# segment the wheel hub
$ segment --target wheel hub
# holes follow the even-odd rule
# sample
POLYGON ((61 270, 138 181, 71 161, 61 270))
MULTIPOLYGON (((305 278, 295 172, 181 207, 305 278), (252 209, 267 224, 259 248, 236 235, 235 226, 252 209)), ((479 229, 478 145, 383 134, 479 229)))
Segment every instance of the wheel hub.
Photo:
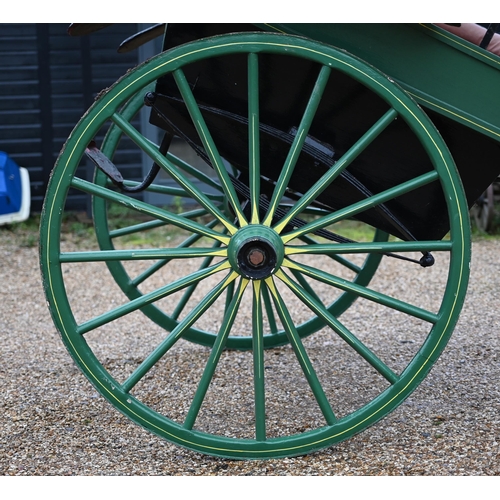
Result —
POLYGON ((239 230, 231 239, 228 249, 228 255, 232 268, 248 279, 264 279, 268 277, 276 271, 282 263, 284 255, 284 249, 282 241, 278 234, 272 229, 266 226, 254 225, 249 225, 239 230))

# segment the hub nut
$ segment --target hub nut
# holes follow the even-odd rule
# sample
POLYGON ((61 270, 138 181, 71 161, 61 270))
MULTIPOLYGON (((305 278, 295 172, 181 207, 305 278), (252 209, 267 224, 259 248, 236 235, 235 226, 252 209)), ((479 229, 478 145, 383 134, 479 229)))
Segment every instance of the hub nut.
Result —
POLYGON ((266 256, 264 251, 258 248, 254 248, 249 251, 248 256, 248 260, 249 264, 255 267, 259 267, 263 265, 264 264, 266 260, 266 256))

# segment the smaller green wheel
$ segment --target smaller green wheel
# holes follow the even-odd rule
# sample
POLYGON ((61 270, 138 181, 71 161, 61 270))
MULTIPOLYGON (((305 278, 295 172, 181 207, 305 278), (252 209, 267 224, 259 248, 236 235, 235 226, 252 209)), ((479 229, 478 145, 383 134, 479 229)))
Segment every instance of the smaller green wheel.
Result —
MULTIPOLYGON (((161 241, 161 234, 165 232, 165 225, 156 219, 140 225, 132 220, 127 225, 125 220, 110 221, 109 214, 119 205, 99 196, 93 196, 93 217, 97 240, 101 250, 112 250, 123 247, 133 237, 144 240, 161 241)), ((130 300, 136 299, 143 295, 146 280, 155 279, 155 274, 159 272, 166 266, 173 265, 174 261, 164 259, 153 263, 148 269, 135 276, 131 275, 122 262, 113 260, 106 263, 117 284, 130 300)), ((345 256, 335 255, 331 256, 332 264, 342 276, 356 284, 364 286, 368 285, 375 273, 382 258, 381 253, 371 253, 362 258, 358 255, 345 256)), ((179 296, 177 303, 170 302, 162 308, 157 305, 149 305, 141 309, 144 314, 166 330, 171 332, 178 324, 179 317, 187 306, 197 287, 196 283, 179 296)), ((186 176, 196 176, 196 181, 218 206, 222 207, 225 201, 222 187, 216 178, 207 176, 206 172, 199 171, 184 158, 167 153, 167 158, 175 164, 186 176)), ((197 212, 191 209, 198 204, 177 186, 154 183, 145 191, 165 198, 165 204, 176 202, 181 206, 173 206, 178 211, 184 206, 186 215, 191 216, 197 212)), ((265 348, 270 348, 289 343, 286 334, 279 324, 279 319, 267 294, 265 312, 268 327, 263 339, 265 348)), ((149 86, 138 92, 124 104, 120 111, 121 117, 129 122, 133 121, 144 106, 144 96, 154 88, 149 86)), ((106 134, 101 149, 106 158, 113 159, 122 139, 129 139, 116 124, 112 124, 106 134)), ((346 311, 356 299, 357 295, 347 292, 335 293, 328 308, 331 314, 337 317, 346 311)), ((202 345, 212 346, 215 339, 214 333, 209 330, 192 328, 185 334, 185 338, 202 345)), ((324 327, 326 323, 315 315, 311 316, 297 327, 300 336, 305 337, 324 327)), ((225 346, 230 349, 247 350, 252 349, 252 336, 246 335, 230 335, 225 346)), ((377 242, 387 241, 389 235, 383 231, 363 226, 362 236, 377 242)), ((101 170, 96 168, 94 183, 104 187, 112 184, 101 170)), ((347 224, 347 230, 340 224, 332 229, 336 234, 349 236, 352 232, 351 225, 347 224)), ((321 240, 311 235, 303 238, 307 244, 319 244, 321 240)), ((199 212, 205 223, 209 224, 218 222, 213 218, 209 220, 206 211, 199 212)), ((197 245, 199 239, 188 236, 185 240, 178 243, 197 245)), ((213 263, 214 257, 207 257, 200 265, 205 268, 213 263)), ((228 287, 225 302, 229 305, 233 287, 228 287)), ((121 149, 129 151, 131 145, 125 145, 121 149)), ((297 275, 304 285, 305 283, 301 276, 297 275)), ((137 183, 128 183, 132 186, 137 183)))
MULTIPOLYGON (((73 360, 105 399, 136 423, 167 440, 198 452, 235 459, 264 459, 299 455, 322 449, 361 432, 395 409, 416 389, 443 351, 456 323, 466 292, 470 258, 469 216, 462 184, 446 145, 428 117, 402 89, 371 66, 341 50, 306 39, 276 34, 246 33, 200 40, 166 51, 127 73, 93 104, 68 138, 51 176, 41 220, 40 257, 43 282, 52 317, 73 360), (324 93, 336 93, 339 78, 381 101, 380 113, 332 165, 299 192, 293 174, 315 117, 327 118, 321 105, 324 93), (217 65, 231 55, 245 67, 247 161, 238 168, 248 176, 248 207, 241 202, 234 173, 222 159, 223 139, 205 119, 206 103, 198 103, 197 79, 205 65, 217 65), (185 126, 195 132, 213 169, 213 176, 204 175, 159 149, 136 130, 126 112, 128 103, 151 84, 166 77, 177 86, 185 126), (104 178, 82 179, 88 146, 105 130, 127 137, 155 162, 176 184, 154 184, 149 190, 197 202, 191 209, 171 203, 161 207, 114 189, 104 178), (285 159, 263 176, 260 120, 270 96, 260 94, 261 83, 273 80, 272 65, 264 63, 270 57, 294 69, 299 62, 312 63, 312 84, 299 107, 300 117, 285 159), (373 232, 366 238, 328 239, 332 233, 342 234, 353 220, 409 194, 418 200, 421 187, 432 185, 438 187, 450 231, 444 239, 398 240, 373 232), (401 138, 416 142, 424 155, 420 171, 335 208, 322 202, 322 194, 361 154, 370 159, 375 146, 383 159, 394 155, 384 135, 395 123, 401 138), (74 189, 94 197, 97 240, 74 243, 60 235, 69 191, 74 189), (108 225, 111 205, 142 215, 143 221, 117 229, 108 225), (436 255, 436 265, 427 269, 414 264, 415 256, 429 252, 436 255), (144 237, 144 232, 162 229, 159 245, 144 237), (240 351, 228 348, 237 336, 249 344, 240 351), (267 188, 265 210, 260 210, 265 178, 267 188), (118 237, 132 236, 132 240, 121 245, 118 237), (391 253, 408 259, 385 258, 391 253), (178 315, 170 312, 182 304, 178 315)), ((340 112, 342 128, 349 120, 348 101, 340 112)), ((108 137, 106 146, 114 150, 113 140, 108 137)))

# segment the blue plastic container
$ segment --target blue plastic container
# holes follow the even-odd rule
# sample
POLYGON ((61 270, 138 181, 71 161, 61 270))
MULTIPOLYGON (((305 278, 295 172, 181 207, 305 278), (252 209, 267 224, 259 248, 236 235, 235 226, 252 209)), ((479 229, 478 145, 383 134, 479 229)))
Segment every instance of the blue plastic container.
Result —
POLYGON ((18 166, 5 152, 0 152, 0 224, 3 224, 25 220, 29 217, 30 201, 30 191, 29 176, 26 169, 18 166))

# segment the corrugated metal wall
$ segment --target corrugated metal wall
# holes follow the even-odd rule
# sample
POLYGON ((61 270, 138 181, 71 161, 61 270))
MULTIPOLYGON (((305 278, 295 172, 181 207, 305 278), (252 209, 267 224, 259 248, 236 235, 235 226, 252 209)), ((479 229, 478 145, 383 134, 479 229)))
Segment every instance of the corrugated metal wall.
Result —
MULTIPOLYGON (((129 69, 138 63, 139 57, 137 51, 119 55, 115 50, 123 40, 138 31, 138 24, 117 24, 85 37, 70 37, 67 33, 68 24, 0 24, 0 150, 7 152, 19 165, 27 168, 30 174, 33 212, 40 212, 51 169, 63 144, 72 129, 99 91, 109 86, 129 69)), ((127 179, 137 179, 142 177, 142 160, 139 154, 130 155, 125 152, 121 155, 121 169, 127 179)), ((87 209, 87 198, 75 192, 69 199, 69 209, 82 210, 87 209)))

